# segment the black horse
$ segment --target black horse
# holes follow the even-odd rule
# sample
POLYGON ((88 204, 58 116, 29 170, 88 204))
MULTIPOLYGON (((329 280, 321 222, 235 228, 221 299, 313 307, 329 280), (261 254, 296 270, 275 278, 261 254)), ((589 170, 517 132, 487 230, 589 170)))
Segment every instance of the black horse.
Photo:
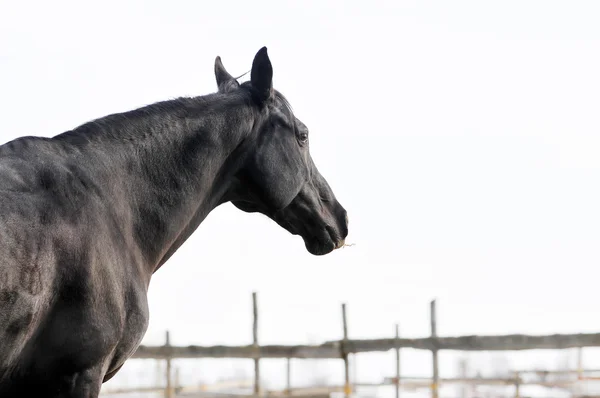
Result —
POLYGON ((348 216, 310 158, 308 128, 295 117, 286 99, 272 87, 272 66, 264 46, 254 57, 250 81, 241 84, 225 70, 219 57, 214 61, 218 92, 204 96, 161 102, 132 111, 103 117, 51 138, 23 137, 0 146, 0 397, 97 397, 102 383, 113 376, 138 347, 148 325, 147 291, 152 274, 177 250, 214 208, 229 201, 244 211, 263 213, 293 234, 301 235, 309 252, 320 256, 344 245, 348 230, 348 216))

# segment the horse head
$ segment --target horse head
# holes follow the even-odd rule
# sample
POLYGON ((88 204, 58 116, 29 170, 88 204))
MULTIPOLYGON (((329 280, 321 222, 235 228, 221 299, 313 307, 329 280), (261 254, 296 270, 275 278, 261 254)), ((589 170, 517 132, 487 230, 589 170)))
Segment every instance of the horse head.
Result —
POLYGON ((258 212, 267 216, 291 233, 302 237, 309 252, 314 255, 323 255, 343 246, 348 232, 348 217, 346 211, 339 202, 329 184, 319 171, 310 154, 310 136, 308 127, 295 116, 289 103, 281 93, 274 89, 272 83, 273 69, 266 50, 264 46, 256 55, 252 65, 250 81, 239 83, 224 67, 219 56, 215 62, 215 74, 219 92, 223 94, 234 93, 238 90, 249 90, 257 113, 251 137, 250 153, 246 157, 243 166, 236 175, 232 190, 232 203, 238 208, 247 212, 258 212))

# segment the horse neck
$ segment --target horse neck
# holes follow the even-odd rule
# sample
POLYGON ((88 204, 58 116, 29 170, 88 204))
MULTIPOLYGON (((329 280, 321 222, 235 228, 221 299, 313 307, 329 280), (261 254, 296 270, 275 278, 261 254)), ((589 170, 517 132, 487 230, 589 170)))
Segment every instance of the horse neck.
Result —
POLYGON ((105 161, 110 177, 105 185, 110 195, 105 199, 118 205, 119 218, 129 221, 122 223, 133 238, 133 244, 139 248, 144 262, 143 268, 151 274, 157 270, 185 241, 213 209, 223 202, 233 176, 242 165, 245 154, 242 143, 252 130, 254 117, 253 110, 242 101, 226 101, 217 97, 213 101, 204 101, 197 105, 160 114, 152 114, 132 120, 127 117, 127 127, 115 132, 105 144, 90 145, 92 151, 105 161))

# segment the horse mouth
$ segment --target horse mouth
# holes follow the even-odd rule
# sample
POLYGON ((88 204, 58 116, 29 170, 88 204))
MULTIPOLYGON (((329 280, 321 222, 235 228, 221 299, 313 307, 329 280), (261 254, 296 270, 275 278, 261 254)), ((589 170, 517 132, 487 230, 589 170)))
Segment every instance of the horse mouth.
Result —
POLYGON ((321 236, 317 236, 303 237, 306 248, 311 254, 319 256, 328 254, 335 250, 339 249, 345 245, 345 239, 339 237, 336 231, 331 227, 327 226, 322 233, 321 236))
POLYGON ((317 256, 325 255, 330 253, 345 246, 345 240, 347 233, 347 216, 344 217, 344 221, 339 223, 332 217, 327 221, 320 219, 315 220, 310 217, 305 216, 303 217, 287 214, 283 212, 277 212, 270 217, 290 233, 302 237, 308 252, 317 256))
POLYGON ((338 249, 344 246, 345 244, 345 239, 340 237, 339 235, 333 227, 329 226, 325 228, 332 242, 334 242, 334 250, 338 249))

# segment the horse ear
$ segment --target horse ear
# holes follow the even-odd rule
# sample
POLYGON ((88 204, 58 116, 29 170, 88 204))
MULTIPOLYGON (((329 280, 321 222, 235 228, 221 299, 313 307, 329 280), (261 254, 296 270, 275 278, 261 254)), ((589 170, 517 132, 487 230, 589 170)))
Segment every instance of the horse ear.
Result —
POLYGON ((238 87, 240 85, 235 78, 229 74, 223 65, 220 56, 217 56, 215 62, 215 66, 214 66, 217 85, 220 93, 228 92, 238 87))
POLYGON ((272 78, 273 72, 272 66, 268 56, 266 47, 262 47, 257 53, 253 61, 251 73, 251 82, 254 89, 260 102, 263 102, 269 99, 273 94, 272 78))

